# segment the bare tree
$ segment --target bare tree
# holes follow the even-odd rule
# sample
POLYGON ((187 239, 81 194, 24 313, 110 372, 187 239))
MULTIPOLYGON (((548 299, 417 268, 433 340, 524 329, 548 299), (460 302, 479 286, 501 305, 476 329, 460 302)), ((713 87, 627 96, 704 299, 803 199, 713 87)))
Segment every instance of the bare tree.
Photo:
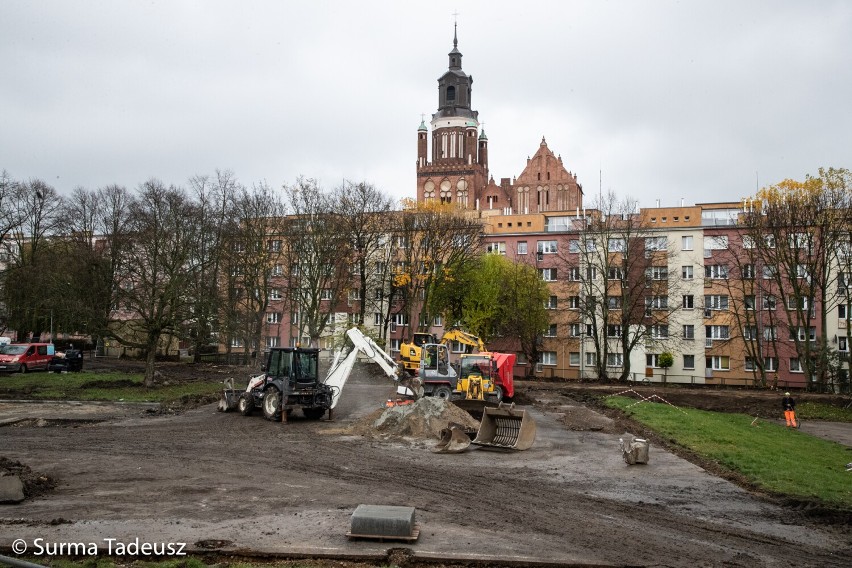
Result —
POLYGON ((351 287, 353 244, 350 227, 340 218, 332 204, 332 197, 318 186, 314 179, 299 178, 294 185, 283 187, 289 215, 283 229, 283 247, 285 263, 287 270, 287 297, 292 313, 297 316, 297 321, 291 322, 297 329, 298 337, 309 337, 311 345, 316 346, 331 322, 331 314, 328 310, 345 303, 348 295, 353 300, 361 301, 364 289, 351 287))
POLYGON ((123 345, 143 349, 146 354, 145 385, 149 387, 154 385, 155 360, 158 350, 166 348, 173 337, 178 336, 189 315, 189 297, 186 293, 196 269, 194 254, 199 244, 199 229, 197 221, 197 209, 183 190, 173 186, 167 187, 154 178, 140 185, 138 198, 131 204, 129 220, 133 241, 126 249, 127 254, 121 267, 118 300, 121 311, 115 313, 111 328, 113 334, 123 345))
POLYGON ((432 298, 436 288, 446 282, 452 268, 475 260, 482 252, 482 226, 479 220, 466 214, 452 205, 434 202, 416 203, 408 201, 404 205, 403 211, 396 215, 392 225, 394 264, 393 300, 396 301, 396 308, 406 322, 418 321, 416 327, 427 331, 435 316, 432 298))
POLYGON ((282 273, 283 254, 282 231, 285 208, 279 196, 264 182, 253 184, 250 189, 243 187, 237 189, 233 205, 234 215, 239 224, 225 234, 221 275, 224 280, 223 293, 225 300, 221 311, 222 331, 226 336, 229 350, 234 339, 243 345, 246 363, 250 353, 256 353, 261 349, 264 333, 264 320, 271 301, 278 301, 281 290, 274 277, 282 273))
POLYGON ((568 279, 580 281, 580 294, 576 300, 581 341, 586 336, 591 339, 595 353, 594 365, 599 378, 608 378, 608 367, 620 367, 618 380, 626 380, 631 374, 631 354, 648 341, 661 349, 678 337, 670 328, 671 314, 681 307, 672 299, 677 298, 677 281, 669 276, 669 267, 675 254, 665 235, 654 232, 640 213, 637 202, 629 198, 620 200, 610 192, 596 205, 601 215, 591 219, 588 227, 578 237, 577 242, 569 246, 569 252, 574 251, 568 279))
POLYGON ((200 362, 203 349, 214 343, 215 334, 219 329, 219 320, 223 297, 220 291, 220 280, 219 276, 226 248, 225 244, 227 235, 235 230, 237 222, 234 216, 233 207, 237 193, 241 188, 233 173, 229 171, 217 170, 212 178, 208 176, 195 176, 190 179, 190 186, 194 194, 198 212, 198 220, 200 232, 199 245, 195 252, 197 269, 190 287, 193 305, 191 318, 187 323, 189 327, 186 334, 193 346, 193 357, 195 362, 200 362))
POLYGON ((331 198, 331 208, 341 227, 347 233, 351 244, 353 256, 352 260, 353 276, 357 278, 360 299, 356 304, 358 309, 355 320, 362 325, 368 307, 377 312, 381 310, 387 289, 386 280, 387 268, 387 224, 392 205, 392 199, 367 182, 354 183, 345 182, 335 190, 331 198))

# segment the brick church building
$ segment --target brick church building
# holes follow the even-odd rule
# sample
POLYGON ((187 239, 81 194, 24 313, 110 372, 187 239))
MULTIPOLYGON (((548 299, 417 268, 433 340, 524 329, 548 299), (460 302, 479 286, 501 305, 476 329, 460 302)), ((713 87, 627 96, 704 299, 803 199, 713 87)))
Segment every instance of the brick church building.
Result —
POLYGON ((583 208, 583 189, 576 176, 566 169, 560 156, 555 155, 548 147, 544 138, 521 174, 512 179, 502 177, 498 185, 489 171, 488 154, 488 139, 478 120, 478 111, 472 109, 472 78, 462 70, 462 55, 458 48, 457 32, 454 32, 453 48, 449 53, 449 68, 438 80, 438 110, 433 114, 429 127, 423 120, 417 130, 417 201, 439 200, 443 203, 455 203, 461 208, 475 210, 498 210, 505 214, 530 214, 560 211, 576 211, 583 208))

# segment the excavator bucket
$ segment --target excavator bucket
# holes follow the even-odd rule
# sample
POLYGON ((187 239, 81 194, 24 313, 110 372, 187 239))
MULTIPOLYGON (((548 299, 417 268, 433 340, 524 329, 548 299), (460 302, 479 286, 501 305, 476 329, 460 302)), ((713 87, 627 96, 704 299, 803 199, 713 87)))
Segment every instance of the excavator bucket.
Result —
POLYGON ((507 407, 501 402, 497 408, 485 407, 484 412, 477 436, 472 443, 483 446, 521 450, 529 449, 535 440, 536 430, 536 424, 526 410, 516 410, 513 403, 507 407))
POLYGON ((471 442, 471 438, 466 431, 465 427, 459 424, 450 422, 448 427, 441 430, 441 439, 433 449, 433 453, 460 453, 465 451, 469 446, 471 442))

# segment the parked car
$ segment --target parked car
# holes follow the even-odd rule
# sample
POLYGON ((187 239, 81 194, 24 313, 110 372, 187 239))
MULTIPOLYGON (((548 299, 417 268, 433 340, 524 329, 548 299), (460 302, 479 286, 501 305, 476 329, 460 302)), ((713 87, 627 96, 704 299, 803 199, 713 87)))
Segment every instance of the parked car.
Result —
POLYGON ((14 343, 6 345, 0 346, 0 372, 15 372, 19 371, 23 373, 34 370, 46 370, 55 353, 55 349, 53 344, 43 343, 14 343))
POLYGON ((74 349, 67 349, 66 351, 57 353, 51 360, 48 366, 48 371, 58 373, 65 372, 82 371, 83 365, 83 355, 82 351, 74 349))

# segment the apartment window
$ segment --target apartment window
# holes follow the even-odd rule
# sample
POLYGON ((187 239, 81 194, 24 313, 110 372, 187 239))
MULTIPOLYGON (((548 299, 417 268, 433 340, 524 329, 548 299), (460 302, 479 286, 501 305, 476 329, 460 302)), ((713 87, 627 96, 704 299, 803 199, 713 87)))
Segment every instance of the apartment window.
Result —
POLYGON ((555 254, 557 251, 557 241, 553 240, 549 240, 545 241, 537 241, 537 252, 545 254, 555 254))
POLYGON ((607 327, 607 337, 621 337, 621 325, 615 324, 608 324, 607 327))
POLYGON ((650 268, 646 269, 646 277, 652 280, 668 280, 668 268, 666 267, 655 266, 650 268))
POLYGON ((550 282, 556 281, 557 277, 557 268, 543 268, 539 270, 542 280, 550 282))
POLYGON ((726 295, 705 295, 705 309, 720 310, 728 310, 729 306, 729 297, 726 295))
POLYGON ((623 353, 607 353, 607 367, 623 367, 623 353))
POLYGON ((557 364, 556 351, 544 351, 540 353, 540 363, 543 365, 554 366, 557 364))
POLYGON ((613 310, 621 309, 621 296, 608 296, 607 301, 608 309, 613 310))
POLYGON ((764 265, 762 271, 763 279, 771 279, 777 277, 777 270, 775 266, 771 265, 764 265))
POLYGON ((443 327, 443 319, 441 315, 436 315, 433 319, 432 325, 436 327, 443 327))
POLYGON ((547 337, 556 337, 557 335, 557 324, 550 324, 548 328, 545 333, 546 338, 547 337))
POLYGON ((624 239, 616 238, 608 239, 608 252, 625 252, 625 243, 624 239))
POLYGON ((681 239, 682 244, 681 248, 685 251, 689 251, 694 250, 693 245, 693 236, 682 236, 681 239))
POLYGON ((652 326, 651 330, 651 334, 652 338, 657 339, 665 339, 669 337, 669 326, 664 324, 658 324, 652 326))
POLYGON ((777 326, 768 326, 763 328, 763 335, 764 339, 769 341, 773 341, 778 339, 777 326))
POLYGON ((359 325, 363 324, 363 315, 359 312, 355 313, 348 314, 348 321, 349 325, 359 325))
POLYGON ((799 341, 803 341, 808 340, 812 342, 816 340, 816 328, 814 327, 804 328, 806 327, 792 327, 790 330, 790 340, 795 340, 797 337, 799 341))
POLYGON ((847 337, 841 335, 838 339, 838 351, 841 352, 848 352, 848 346, 847 337))
POLYGON ((714 237, 705 238, 705 249, 710 250, 724 250, 728 249, 728 236, 716 236, 714 237))
POLYGON ((517 254, 521 255, 525 255, 528 254, 528 245, 527 241, 519 241, 517 244, 517 254))
POLYGON ((778 357, 764 357, 764 369, 767 371, 771 371, 773 372, 778 370, 778 357))
POLYGON ((624 269, 621 267, 610 267, 608 270, 608 280, 624 280, 624 269))
POLYGON ((578 323, 573 323, 569 325, 569 335, 572 337, 580 337, 582 334, 582 324, 578 323))
POLYGON ((730 369, 730 358, 727 356, 714 356, 706 358, 706 366, 714 370, 719 370, 726 371, 730 369))
POLYGON ((277 324, 281 323, 282 319, 282 314, 278 312, 271 312, 266 314, 266 322, 269 324, 277 324))
POLYGON ((769 295, 762 297, 762 309, 767 310, 776 310, 776 297, 769 295))
POLYGON ((362 298, 361 289, 359 288, 354 288, 349 290, 349 297, 350 301, 360 301, 362 298))
POLYGON ((396 313, 391 316, 391 322, 396 325, 401 326, 408 326, 409 323, 407 314, 401 313, 396 313))
POLYGON ((271 288, 269 294, 269 299, 272 300, 281 300, 282 296, 280 292, 277 288, 271 288))
POLYGON ((724 265, 706 265, 705 268, 705 278, 716 279, 728 279, 728 267, 724 265))
POLYGON ((796 267, 796 278, 805 278, 809 279, 809 273, 807 265, 798 264, 796 267))
POLYGON ((742 239, 742 247, 745 249, 754 249, 755 247, 755 241, 753 237, 749 236, 743 236, 742 239))
POLYGON ((744 308, 751 311, 755 310, 755 295, 746 295, 743 299, 744 308))
POLYGON ((691 324, 683 324, 683 338, 688 340, 694 339, 694 330, 695 326, 691 324))
POLYGON ((587 267, 585 271, 586 280, 589 281, 593 281, 597 279, 597 271, 596 267, 587 267))
POLYGON ((751 357, 746 357, 745 360, 744 365, 744 369, 747 371, 753 371, 755 370, 755 366, 754 359, 751 357))
POLYGON ((743 327, 743 331, 742 335, 745 340, 754 340, 758 338, 758 331, 757 326, 752 325, 748 325, 743 327))
POLYGON ((847 317, 847 313, 849 313, 849 308, 847 304, 842 304, 838 305, 838 318, 844 321, 847 317))
POLYGON ((493 243, 488 243, 486 246, 486 253, 492 253, 502 255, 506 254, 506 242, 495 242, 493 243))
POLYGON ((282 275, 283 273, 283 266, 280 264, 275 264, 272 269, 271 274, 271 276, 277 277, 282 275))
POLYGON ((683 295, 682 298, 682 307, 685 309, 694 309, 694 296, 692 295, 683 295))
POLYGON ((547 309, 551 309, 552 310, 557 309, 557 296, 553 295, 551 295, 548 300, 548 301, 545 305, 546 310, 547 309))
POLYGON ((596 353, 594 352, 587 352, 586 351, 585 356, 586 361, 585 362, 586 366, 593 367, 597 366, 597 362, 596 353))
POLYGON ((578 367, 580 364, 581 357, 579 352, 570 352, 569 355, 569 365, 572 366, 578 367))
POLYGON ((323 300, 331 300, 332 298, 332 293, 331 289, 325 288, 321 290, 320 299, 323 300))
POLYGON ((706 338, 710 339, 725 340, 729 339, 729 326, 725 325, 711 325, 705 327, 706 334, 706 338))
POLYGON ((580 309, 580 297, 578 296, 569 296, 568 299, 568 305, 569 309, 580 309))
POLYGON ((802 370, 800 360, 798 357, 792 357, 794 358, 790 358, 789 362, 790 366, 790 371, 793 372, 802 372, 802 370))
POLYGON ((645 298, 646 310, 653 309, 667 309, 668 305, 668 300, 667 296, 657 295, 655 296, 647 297, 645 298))
POLYGON ((269 348, 274 348, 279 346, 280 342, 280 338, 276 336, 270 336, 266 338, 266 347, 269 348))
POLYGON ((694 279, 693 266, 689 265, 687 266, 682 266, 682 278, 685 280, 690 280, 694 279))
POLYGON ((268 245, 269 251, 274 252, 280 252, 282 244, 282 240, 269 240, 268 245))
POLYGON ((231 340, 231 346, 237 348, 245 347, 244 346, 244 342, 241 338, 235 337, 234 336, 231 340))
POLYGON ((373 321, 374 326, 381 326, 382 324, 383 318, 381 313, 379 312, 374 312, 374 323, 373 321))
POLYGON ((374 268, 374 272, 377 274, 383 274, 386 270, 386 263, 384 262, 375 262, 374 268))
POLYGON ((374 293, 374 299, 379 301, 383 300, 383 289, 381 288, 375 288, 374 293))
POLYGON ((652 354, 648 353, 650 354, 646 354, 646 367, 659 368, 659 354, 652 354))
POLYGON ((667 241, 666 237, 645 237, 645 251, 663 251, 667 249, 667 241))
POLYGON ((569 241, 569 253, 579 253, 580 251, 580 245, 579 240, 575 239, 569 241))
POLYGON ((755 279, 755 268, 754 264, 746 264, 741 267, 742 279, 755 279))
POLYGON ((397 247, 401 249, 405 249, 408 248, 408 238, 405 236, 399 235, 395 237, 395 243, 397 247))
POLYGON ((580 272, 580 268, 576 267, 572 267, 568 269, 568 281, 581 281, 580 272))
POLYGON ((683 355, 683 369, 695 369, 695 355, 683 355))
POLYGON ((401 339, 397 338, 391 338, 390 341, 390 348, 391 352, 396 352, 398 353, 400 349, 401 339))

